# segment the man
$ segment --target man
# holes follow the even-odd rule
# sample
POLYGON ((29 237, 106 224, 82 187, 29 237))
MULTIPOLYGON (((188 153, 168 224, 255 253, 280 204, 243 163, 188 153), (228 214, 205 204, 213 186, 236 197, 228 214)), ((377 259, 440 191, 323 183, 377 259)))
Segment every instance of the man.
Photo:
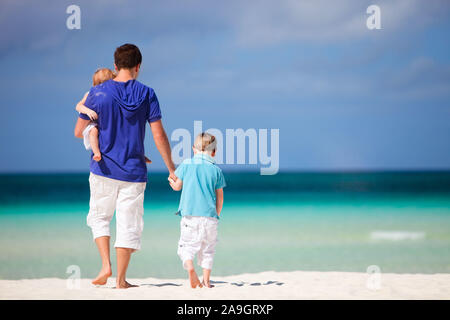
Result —
MULTIPOLYGON (((161 121, 161 113, 157 98, 153 90, 137 81, 142 59, 140 51, 135 45, 126 44, 117 48, 114 54, 115 66, 118 76, 91 89, 84 105, 98 113, 99 142, 102 159, 98 162, 91 159, 89 180, 91 193, 90 206, 87 222, 91 229, 102 260, 102 267, 97 277, 91 282, 96 285, 106 284, 108 277, 112 275, 110 259, 110 234, 109 225, 115 210, 117 224, 116 233, 117 275, 116 288, 128 288, 133 286, 126 281, 126 273, 132 252, 140 249, 143 226, 143 207, 144 193, 147 180, 147 172, 144 151, 145 125, 149 122, 155 143, 169 171, 169 177, 176 180, 174 173, 175 167, 171 157, 170 145, 161 121)), ((88 115, 80 113, 75 129, 75 137, 83 138, 83 131, 90 122, 88 115)))

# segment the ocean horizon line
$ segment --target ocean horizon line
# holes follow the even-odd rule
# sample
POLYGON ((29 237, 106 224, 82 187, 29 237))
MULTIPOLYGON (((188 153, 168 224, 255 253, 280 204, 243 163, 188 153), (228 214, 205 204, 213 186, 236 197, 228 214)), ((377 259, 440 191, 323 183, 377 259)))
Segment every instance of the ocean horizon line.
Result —
MULTIPOLYGON (((400 174, 404 173, 408 174, 415 173, 421 174, 420 173, 430 174, 439 173, 450 174, 450 168, 434 169, 436 168, 408 169, 384 168, 377 169, 304 169, 284 169, 273 175, 275 176, 279 174, 355 174, 380 174, 384 173, 391 174, 400 174)), ((89 174, 90 170, 65 170, 49 171, 43 170, 41 171, 0 171, 0 176, 27 175, 80 175, 89 174)), ((249 174, 260 174, 259 170, 250 169, 246 170, 240 169, 231 169, 227 168, 223 169, 224 173, 249 174)), ((147 175, 156 174, 166 174, 167 170, 159 170, 149 170, 147 175)))

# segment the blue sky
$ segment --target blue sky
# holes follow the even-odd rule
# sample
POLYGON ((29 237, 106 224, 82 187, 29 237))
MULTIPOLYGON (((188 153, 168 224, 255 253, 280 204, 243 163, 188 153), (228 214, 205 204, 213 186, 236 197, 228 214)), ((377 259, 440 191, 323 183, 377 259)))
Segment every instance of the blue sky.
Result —
MULTIPOLYGON (((114 49, 124 43, 134 43, 140 47, 143 57, 140 81, 154 88, 161 104, 164 124, 169 135, 177 128, 193 129, 193 120, 202 120, 204 128, 280 128, 280 170, 319 170, 450 169, 450 50, 448 36, 450 32, 450 4, 446 1, 431 0, 365 1, 94 1, 16 1, 0 2, 0 67, 3 75, 0 80, 2 117, 0 129, 0 172, 38 172, 88 171, 89 156, 81 141, 73 137, 73 129, 77 116, 74 107, 91 85, 91 75, 97 67, 112 67, 114 49), (72 3, 81 7, 81 30, 68 30, 66 9, 72 3), (372 3, 381 7, 381 30, 368 30, 366 9, 372 3)), ((146 151, 153 162, 149 170, 163 170, 163 165, 147 129, 146 151)), ((225 169, 255 169, 255 166, 225 166, 225 169)))

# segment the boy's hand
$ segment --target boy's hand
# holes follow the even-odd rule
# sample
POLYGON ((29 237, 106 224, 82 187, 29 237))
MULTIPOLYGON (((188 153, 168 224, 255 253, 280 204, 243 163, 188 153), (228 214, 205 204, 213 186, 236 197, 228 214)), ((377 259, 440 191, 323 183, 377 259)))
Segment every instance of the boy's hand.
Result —
POLYGON ((173 180, 174 181, 176 181, 178 179, 174 172, 176 171, 174 170, 169 170, 169 178, 173 180))
POLYGON ((169 175, 168 180, 170 185, 174 191, 180 191, 182 187, 182 180, 178 179, 175 175, 175 180, 170 176, 169 175))
POLYGON ((175 184, 175 180, 174 180, 170 177, 168 177, 169 184, 174 191, 176 188, 175 184))
POLYGON ((86 113, 87 115, 90 119, 92 121, 97 120, 98 118, 98 116, 96 112, 92 110, 90 110, 86 113))

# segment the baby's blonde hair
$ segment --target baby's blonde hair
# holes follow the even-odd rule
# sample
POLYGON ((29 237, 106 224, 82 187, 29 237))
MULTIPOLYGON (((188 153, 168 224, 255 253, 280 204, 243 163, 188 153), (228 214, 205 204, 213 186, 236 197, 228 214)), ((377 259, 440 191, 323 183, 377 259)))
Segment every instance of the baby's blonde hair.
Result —
POLYGON ((206 132, 203 132, 197 136, 194 142, 194 148, 199 151, 201 152, 205 152, 205 151, 211 154, 216 151, 216 137, 206 132))
POLYGON ((95 86, 100 84, 115 77, 115 73, 111 70, 107 68, 100 68, 96 70, 93 76, 93 86, 95 86))

